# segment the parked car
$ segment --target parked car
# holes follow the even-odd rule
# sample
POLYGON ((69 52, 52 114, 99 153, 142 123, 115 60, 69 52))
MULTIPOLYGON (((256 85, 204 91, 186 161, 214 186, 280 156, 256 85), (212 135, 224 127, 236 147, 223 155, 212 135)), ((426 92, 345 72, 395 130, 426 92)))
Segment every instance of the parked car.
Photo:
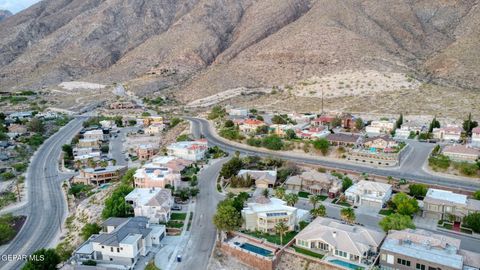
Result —
POLYGON ((174 207, 173 205, 171 209, 177 211, 178 211, 182 210, 182 206, 176 205, 174 205, 174 207))

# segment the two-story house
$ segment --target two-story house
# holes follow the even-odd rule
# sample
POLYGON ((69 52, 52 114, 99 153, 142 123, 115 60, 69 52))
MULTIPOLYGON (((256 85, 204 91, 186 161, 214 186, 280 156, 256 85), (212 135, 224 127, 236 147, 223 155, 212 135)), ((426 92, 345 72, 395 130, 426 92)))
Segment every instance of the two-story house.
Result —
POLYGON ((362 180, 350 187, 345 191, 345 195, 348 201, 352 203, 355 206, 365 206, 377 208, 382 208, 387 202, 390 198, 392 194, 392 186, 389 184, 371 181, 362 180))
POLYGON ((100 264, 112 265, 113 266, 133 268, 141 257, 147 255, 154 247, 159 245, 161 240, 165 235, 165 225, 149 224, 147 217, 134 217, 132 218, 109 218, 102 224, 103 230, 100 234, 94 234, 76 250, 73 253, 71 260, 72 264, 81 264, 86 261, 92 260, 100 264))
POLYGON ((198 161, 204 158, 205 154, 208 149, 208 145, 207 140, 203 139, 192 141, 186 141, 178 142, 171 144, 167 147, 167 151, 168 155, 170 155, 193 161, 198 161))
POLYGON ((452 141, 458 141, 461 139, 461 135, 463 131, 463 128, 459 126, 453 125, 448 125, 448 126, 440 128, 434 128, 432 133, 434 138, 439 140, 452 141))
POLYGON ((430 188, 427 193, 423 201, 423 216, 425 217, 439 219, 448 219, 453 218, 457 222, 461 222, 462 218, 471 213, 480 211, 480 201, 478 200, 470 199, 465 195, 452 192, 453 191, 442 190, 430 188))
POLYGON ((366 132, 369 136, 373 136, 382 134, 387 134, 391 133, 395 126, 395 123, 392 121, 384 120, 381 120, 377 121, 372 121, 370 125, 364 128, 366 132))
POLYGON ((165 223, 169 221, 171 213, 171 208, 174 202, 170 189, 152 188, 136 188, 125 197, 125 201, 133 207, 134 215, 139 216, 147 217, 149 219, 149 223, 165 223))

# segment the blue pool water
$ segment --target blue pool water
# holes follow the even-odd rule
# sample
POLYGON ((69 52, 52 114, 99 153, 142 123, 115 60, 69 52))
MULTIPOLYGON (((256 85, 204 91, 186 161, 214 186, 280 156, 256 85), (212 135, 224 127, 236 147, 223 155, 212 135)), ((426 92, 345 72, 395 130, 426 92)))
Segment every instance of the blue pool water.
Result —
POLYGON ((340 260, 334 259, 335 260, 330 260, 329 262, 345 267, 346 267, 353 270, 359 270, 359 269, 363 270, 364 268, 355 264, 354 264, 340 260))
POLYGON ((272 252, 263 248, 247 243, 244 243, 240 245, 240 247, 249 251, 256 253, 260 255, 265 256, 267 257, 272 255, 272 252))

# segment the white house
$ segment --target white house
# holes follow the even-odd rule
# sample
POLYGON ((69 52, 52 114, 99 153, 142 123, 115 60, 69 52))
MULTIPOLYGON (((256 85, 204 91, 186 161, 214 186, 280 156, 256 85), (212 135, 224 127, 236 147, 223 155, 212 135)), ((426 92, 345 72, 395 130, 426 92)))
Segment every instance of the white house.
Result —
POLYGON ((165 124, 161 123, 154 123, 144 129, 145 134, 150 135, 157 135, 161 133, 165 128, 165 124))
POLYGON ((370 265, 378 253, 380 245, 385 237, 385 233, 366 228, 362 226, 345 224, 340 221, 328 218, 318 217, 295 236, 295 242, 297 246, 322 254, 328 254, 334 257, 357 263, 370 265))
POLYGON ((187 160, 196 161, 203 159, 208 148, 207 140, 201 138, 201 140, 177 142, 172 144, 167 147, 167 151, 168 155, 176 156, 187 160))
POLYGON ((367 134, 371 136, 372 135, 379 135, 383 133, 387 134, 391 132, 394 129, 395 123, 390 121, 385 120, 381 120, 379 121, 372 121, 370 125, 365 128, 367 134))
POLYGON ((249 112, 249 110, 244 108, 232 108, 228 110, 228 114, 231 116, 241 116, 245 117, 248 116, 249 112))
POLYGON ((285 201, 275 198, 267 198, 263 196, 254 197, 254 202, 247 203, 247 205, 241 212, 244 222, 244 229, 253 231, 257 230, 262 232, 275 233, 275 225, 280 222, 282 222, 288 226, 290 231, 295 229, 295 227, 304 215, 305 210, 302 211, 294 207, 287 206, 285 201))
POLYGON ((399 139, 407 139, 412 131, 415 134, 419 133, 425 130, 426 130, 426 125, 415 121, 409 121, 404 123, 400 126, 402 127, 395 130, 395 137, 399 139))
POLYGON ((382 208, 385 203, 390 199, 392 192, 392 185, 378 182, 362 180, 348 188, 345 192, 345 195, 350 202, 355 206, 366 206, 378 208, 382 208))
POLYGON ((105 136, 102 130, 101 129, 98 129, 94 130, 87 131, 83 134, 83 138, 87 140, 94 140, 103 141, 105 140, 105 136))
POLYGON ((165 225, 149 224, 147 217, 135 217, 133 218, 111 218, 105 221, 102 225, 104 229, 100 234, 94 234, 76 250, 73 253, 72 260, 72 264, 81 264, 85 261, 92 260, 97 262, 97 264, 106 264, 116 268, 121 267, 120 269, 132 269, 138 261, 140 257, 147 255, 152 248, 159 245, 161 240, 165 235, 165 225))
POLYGON ((133 208, 135 216, 143 216, 149 218, 149 223, 154 223, 169 222, 171 213, 171 208, 174 202, 170 189, 152 188, 136 188, 125 197, 125 201, 130 204, 133 208))
POLYGON ((433 137, 436 139, 448 141, 459 141, 461 138, 461 133, 463 132, 463 128, 459 126, 453 125, 448 125, 448 126, 441 128, 434 128, 432 134, 433 132, 433 137))
POLYGON ((472 138, 471 142, 472 146, 476 147, 480 147, 480 127, 477 127, 472 130, 472 138))

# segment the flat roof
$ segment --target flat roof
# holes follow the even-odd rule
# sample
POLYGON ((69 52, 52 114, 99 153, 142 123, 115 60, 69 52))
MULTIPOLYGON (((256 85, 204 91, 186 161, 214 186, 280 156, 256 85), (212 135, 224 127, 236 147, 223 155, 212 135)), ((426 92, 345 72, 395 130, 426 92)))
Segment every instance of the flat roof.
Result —
POLYGON ((134 200, 138 203, 142 205, 146 204, 154 197, 159 193, 160 193, 162 189, 160 188, 135 188, 133 191, 128 194, 125 198, 125 200, 134 200))
POLYGON ((445 201, 447 201, 458 204, 467 204, 467 196, 465 195, 460 194, 452 192, 452 191, 436 189, 430 188, 430 190, 429 188, 425 197, 427 200, 430 199, 445 201))

